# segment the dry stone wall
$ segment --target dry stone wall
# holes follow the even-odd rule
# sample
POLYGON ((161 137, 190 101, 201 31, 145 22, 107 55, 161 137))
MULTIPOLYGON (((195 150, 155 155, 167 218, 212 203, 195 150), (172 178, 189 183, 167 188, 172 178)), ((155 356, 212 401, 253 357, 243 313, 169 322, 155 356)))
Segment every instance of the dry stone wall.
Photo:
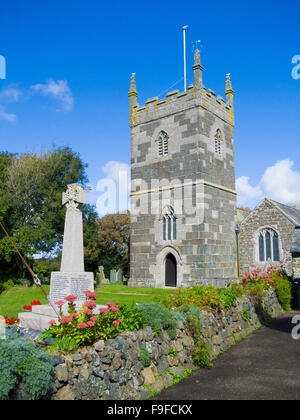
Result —
MULTIPOLYGON (((50 398, 56 400, 92 400, 96 399, 109 400, 142 400, 147 398, 154 392, 160 392, 163 388, 171 385, 178 378, 194 368, 192 361, 192 357, 194 350, 194 341, 188 329, 182 322, 178 322, 175 339, 170 339, 166 331, 156 336, 150 326, 139 331, 122 333, 114 339, 99 342, 88 348, 83 348, 73 354, 54 359, 54 376, 50 398), (146 347, 151 356, 151 366, 145 367, 140 360, 140 352, 142 346, 146 347)), ((201 312, 202 336, 206 340, 214 356, 227 349, 238 339, 248 334, 261 324, 261 316, 276 316, 282 309, 273 290, 260 301, 256 298, 246 297, 238 300, 236 306, 227 311, 211 312, 201 312)))

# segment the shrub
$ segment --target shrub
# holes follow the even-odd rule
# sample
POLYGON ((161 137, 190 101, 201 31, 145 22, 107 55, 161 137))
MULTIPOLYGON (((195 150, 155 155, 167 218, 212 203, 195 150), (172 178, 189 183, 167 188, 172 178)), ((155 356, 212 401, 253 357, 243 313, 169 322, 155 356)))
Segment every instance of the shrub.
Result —
POLYGON ((9 290, 9 289, 14 287, 15 285, 15 284, 14 280, 10 279, 6 281, 5 281, 2 286, 4 290, 9 290))
POLYGON ((273 272, 270 276, 274 282, 273 285, 274 288, 279 301, 284 310, 291 310, 292 292, 292 285, 290 281, 285 277, 281 275, 277 272, 273 272))
MULTIPOLYGON (((236 304, 236 300, 237 296, 233 288, 223 289, 218 289, 210 285, 208 286, 195 286, 190 289, 185 289, 181 288, 176 290, 173 295, 166 297, 160 300, 166 307, 171 308, 173 307, 183 309, 184 312, 191 312, 187 309, 196 307, 202 310, 217 310, 225 308, 228 309, 236 304)), ((195 308, 191 310, 195 312, 195 308)), ((198 312, 197 316, 199 316, 198 312)))
POLYGON ((144 367, 146 367, 150 366, 151 359, 151 355, 148 350, 145 346, 141 346, 140 349, 140 355, 139 359, 141 363, 142 363, 144 367))
POLYGON ((236 306, 237 294, 236 296, 235 290, 231 287, 227 289, 217 289, 217 291, 223 303, 224 308, 228 310, 229 309, 235 306, 236 306))
POLYGON ((185 313, 189 313, 194 317, 195 317, 199 318, 201 314, 201 310, 196 306, 191 304, 183 304, 179 309, 180 311, 185 313))
POLYGON ((5 339, 0 340, 0 400, 9 399, 10 394, 18 382, 23 381, 25 385, 25 389, 33 399, 37 399, 47 394, 51 384, 53 366, 50 357, 41 348, 36 348, 32 342, 8 331, 5 339))
POLYGON ((149 303, 144 303, 137 306, 141 312, 143 317, 144 324, 153 328, 153 330, 158 332, 163 329, 167 329, 167 333, 171 339, 175 338, 176 334, 176 326, 178 319, 183 321, 187 318, 180 312, 175 312, 169 310, 159 302, 151 302, 149 303))

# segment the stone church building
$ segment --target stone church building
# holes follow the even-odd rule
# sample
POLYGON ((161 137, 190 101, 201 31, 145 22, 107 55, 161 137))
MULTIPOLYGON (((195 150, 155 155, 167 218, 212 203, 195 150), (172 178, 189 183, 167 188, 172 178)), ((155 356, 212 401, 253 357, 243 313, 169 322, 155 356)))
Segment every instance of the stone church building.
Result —
MULTIPOLYGON (((254 216, 261 211, 256 210, 246 217, 244 221, 238 222, 236 202, 234 154, 234 112, 233 91, 229 74, 226 78, 225 101, 211 90, 204 87, 202 75, 203 71, 199 51, 196 49, 193 69, 194 83, 184 92, 175 91, 168 93, 164 99, 160 100, 156 97, 148 99, 143 107, 138 104, 135 75, 131 77, 129 96, 131 139, 131 228, 130 251, 130 276, 129 287, 187 287, 197 284, 211 284, 218 287, 223 287, 236 280, 244 268, 254 267, 262 245, 258 231, 253 232, 260 222, 264 238, 268 238, 268 227, 271 236, 272 250, 271 257, 283 257, 285 248, 290 246, 285 236, 292 235, 292 221, 286 220, 286 232, 282 233, 277 222, 267 218, 275 216, 275 212, 266 212, 266 219, 254 216), (255 237, 253 244, 249 247, 249 231, 255 237), (256 244, 258 239, 258 251, 256 244)), ((265 243, 264 253, 269 258, 269 242, 265 243)))

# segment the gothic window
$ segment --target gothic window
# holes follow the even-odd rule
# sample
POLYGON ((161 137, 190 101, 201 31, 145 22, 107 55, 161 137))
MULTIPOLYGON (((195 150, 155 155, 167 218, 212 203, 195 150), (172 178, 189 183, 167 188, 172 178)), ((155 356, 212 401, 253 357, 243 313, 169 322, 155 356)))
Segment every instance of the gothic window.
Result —
POLYGON ((158 153, 160 157, 168 155, 168 149, 169 147, 168 142, 169 138, 166 132, 162 131, 159 135, 158 142, 158 153))
POLYGON ((215 152, 217 155, 221 155, 221 146, 223 138, 222 133, 220 129, 217 129, 217 130, 215 134, 215 152))
POLYGON ((176 220, 176 216, 172 207, 168 206, 166 206, 165 210, 164 210, 162 219, 163 231, 163 240, 166 241, 176 240, 177 233, 176 220))
POLYGON ((278 262, 279 260, 279 238, 277 233, 272 229, 267 228, 263 230, 260 234, 258 238, 259 261, 262 262, 266 262, 270 260, 274 262, 278 262))

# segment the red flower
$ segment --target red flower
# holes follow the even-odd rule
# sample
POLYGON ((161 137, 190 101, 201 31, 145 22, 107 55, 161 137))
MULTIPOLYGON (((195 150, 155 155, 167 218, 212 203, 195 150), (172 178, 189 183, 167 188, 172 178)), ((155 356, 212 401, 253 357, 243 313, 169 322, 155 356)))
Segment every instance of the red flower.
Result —
POLYGON ((70 295, 65 298, 63 299, 65 300, 71 303, 72 303, 78 298, 74 295, 70 295))
POLYGON ((91 309, 88 309, 84 310, 84 313, 87 315, 91 315, 92 314, 92 310, 91 309))
POLYGON ((87 327, 88 325, 85 323, 79 323, 78 326, 79 328, 83 328, 82 329, 87 327))
POLYGON ((87 324, 88 326, 93 327, 95 325, 94 322, 90 321, 88 321, 87 324))
POLYGON ((109 309, 107 308, 100 308, 100 313, 101 313, 105 314, 109 312, 109 309))
POLYGON ((50 320, 48 323, 48 324, 53 325, 57 324, 56 323, 54 320, 50 320))
POLYGON ((62 316, 61 319, 61 323, 64 324, 72 322, 72 318, 66 316, 62 316))
POLYGON ((64 305, 66 303, 62 301, 58 301, 54 303, 56 304, 54 305, 60 306, 60 307, 64 305))
POLYGON ((84 301, 84 306, 91 308, 95 308, 96 307, 96 303, 92 301, 86 301, 85 303, 84 301))

